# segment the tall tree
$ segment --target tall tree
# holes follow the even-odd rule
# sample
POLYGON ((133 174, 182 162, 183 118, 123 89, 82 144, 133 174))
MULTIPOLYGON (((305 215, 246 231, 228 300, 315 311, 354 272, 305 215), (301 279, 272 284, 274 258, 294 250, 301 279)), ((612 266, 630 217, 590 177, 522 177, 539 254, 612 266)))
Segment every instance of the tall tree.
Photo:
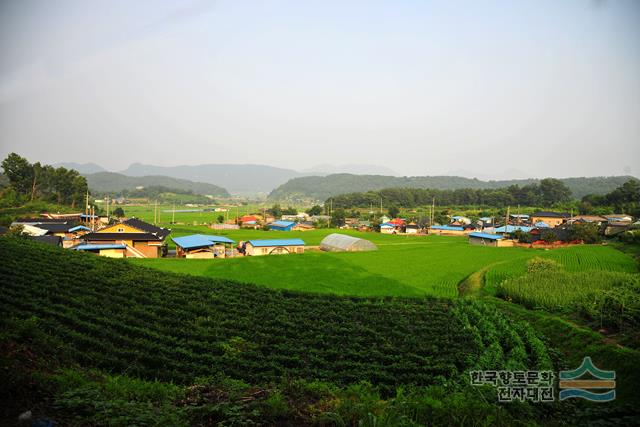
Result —
POLYGON ((2 166, 5 175, 9 180, 10 184, 18 194, 25 195, 30 195, 34 179, 34 168, 26 159, 14 153, 10 153, 2 162, 2 166))

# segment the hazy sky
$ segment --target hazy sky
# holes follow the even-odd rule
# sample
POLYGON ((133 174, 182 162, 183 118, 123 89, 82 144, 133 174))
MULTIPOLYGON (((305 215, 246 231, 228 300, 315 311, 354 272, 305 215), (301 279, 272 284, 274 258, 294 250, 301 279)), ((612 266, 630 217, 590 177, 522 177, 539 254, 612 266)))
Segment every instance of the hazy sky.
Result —
POLYGON ((363 163, 383 165, 407 175, 429 175, 466 171, 499 178, 512 168, 531 176, 640 175, 640 0, 425 1, 130 1, 0 0, 0 157, 14 150, 32 160, 94 162, 116 171, 136 162, 168 165, 214 163, 258 163, 304 170, 319 163, 363 163))

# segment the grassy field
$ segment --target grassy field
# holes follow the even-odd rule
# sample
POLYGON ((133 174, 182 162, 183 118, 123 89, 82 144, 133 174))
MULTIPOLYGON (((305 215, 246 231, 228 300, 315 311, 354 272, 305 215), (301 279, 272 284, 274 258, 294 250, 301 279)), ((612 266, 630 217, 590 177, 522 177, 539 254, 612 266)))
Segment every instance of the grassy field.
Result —
MULTIPOLYGON (((384 235, 377 233, 363 233, 352 231, 337 231, 371 240, 378 245, 379 251, 356 253, 330 253, 309 251, 305 254, 275 257, 245 257, 221 260, 154 259, 130 259, 134 263, 162 270, 208 277, 228 279, 267 286, 272 288, 360 296, 425 296, 454 297, 458 295, 458 284, 471 274, 490 265, 487 276, 495 281, 523 274, 526 267, 526 261, 534 255, 557 258, 567 269, 629 271, 634 271, 635 265, 631 258, 613 248, 602 246, 573 247, 548 251, 524 248, 494 248, 469 245, 465 237, 384 235)), ((306 232, 268 232, 257 230, 214 232, 237 241, 255 238, 283 238, 300 237, 309 245, 318 245, 324 236, 338 230, 317 230, 306 232)), ((214 233, 203 227, 174 227, 173 236, 195 233, 214 233)))

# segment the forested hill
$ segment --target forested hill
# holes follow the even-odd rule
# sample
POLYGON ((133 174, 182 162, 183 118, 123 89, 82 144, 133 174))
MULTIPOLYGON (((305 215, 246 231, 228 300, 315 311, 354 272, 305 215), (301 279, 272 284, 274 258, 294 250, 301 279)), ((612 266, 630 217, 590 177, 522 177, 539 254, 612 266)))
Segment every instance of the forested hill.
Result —
POLYGON ((148 176, 132 177, 117 173, 107 172, 100 172, 85 175, 89 188, 97 192, 118 192, 124 190, 132 190, 139 186, 147 187, 158 186, 193 192, 194 194, 209 195, 223 197, 230 197, 226 189, 213 184, 192 181, 164 176, 148 176))
MULTIPOLYGON (((287 200, 304 199, 325 200, 330 197, 348 193, 363 192, 388 188, 425 188, 442 190, 469 189, 490 189, 503 188, 512 185, 520 185, 537 184, 541 180, 535 179, 505 180, 499 181, 486 181, 461 177, 451 176, 396 177, 390 176, 372 175, 334 174, 323 177, 314 176, 294 178, 272 191, 268 198, 272 200, 287 200)), ((630 179, 638 179, 630 176, 615 176, 613 177, 581 177, 560 179, 571 191, 574 198, 578 199, 588 194, 607 194, 630 179)))

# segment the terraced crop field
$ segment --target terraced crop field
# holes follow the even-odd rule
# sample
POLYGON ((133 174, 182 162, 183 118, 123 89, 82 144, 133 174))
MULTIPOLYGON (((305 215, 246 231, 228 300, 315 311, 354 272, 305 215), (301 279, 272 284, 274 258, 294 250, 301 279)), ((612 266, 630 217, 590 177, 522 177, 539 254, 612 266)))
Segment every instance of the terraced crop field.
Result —
POLYGON ((182 276, 141 268, 121 260, 112 260, 50 247, 32 242, 2 239, 0 246, 1 266, 0 309, 3 313, 3 322, 37 316, 39 328, 72 352, 81 365, 143 378, 188 383, 198 376, 221 373, 253 383, 277 382, 284 376, 307 379, 319 379, 338 384, 348 384, 366 380, 390 392, 402 384, 428 385, 455 378, 468 369, 483 366, 544 367, 550 364, 545 348, 526 323, 511 323, 495 311, 478 302, 431 299, 368 299, 282 292, 220 280, 182 276))

